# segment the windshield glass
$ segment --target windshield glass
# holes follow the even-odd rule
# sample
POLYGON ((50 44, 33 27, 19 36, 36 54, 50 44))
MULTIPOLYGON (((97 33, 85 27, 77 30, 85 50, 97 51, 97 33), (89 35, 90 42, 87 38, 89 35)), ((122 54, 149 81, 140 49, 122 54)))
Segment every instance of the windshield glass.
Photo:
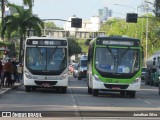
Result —
POLYGON ((81 67, 86 67, 87 65, 87 60, 81 60, 81 67))
POLYGON ((111 73, 133 73, 139 70, 139 54, 138 50, 126 48, 112 48, 107 47, 103 48, 96 48, 96 58, 95 62, 96 68, 97 69, 102 72, 111 73))
POLYGON ((67 59, 66 55, 67 57, 66 50, 67 52, 66 48, 53 48, 37 47, 28 47, 26 51, 26 65, 29 69, 33 70, 46 71, 59 71, 64 70, 67 66, 67 59))
POLYGON ((142 72, 146 72, 146 68, 142 68, 142 72))

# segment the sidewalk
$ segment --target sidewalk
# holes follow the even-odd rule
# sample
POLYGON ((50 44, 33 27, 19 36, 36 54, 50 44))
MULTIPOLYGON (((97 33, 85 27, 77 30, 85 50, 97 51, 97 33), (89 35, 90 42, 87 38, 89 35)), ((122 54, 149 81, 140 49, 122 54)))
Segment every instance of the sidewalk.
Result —
POLYGON ((16 82, 17 83, 14 83, 13 87, 0 87, 0 96, 8 92, 13 89, 14 89, 23 84, 24 83, 20 83, 16 82))

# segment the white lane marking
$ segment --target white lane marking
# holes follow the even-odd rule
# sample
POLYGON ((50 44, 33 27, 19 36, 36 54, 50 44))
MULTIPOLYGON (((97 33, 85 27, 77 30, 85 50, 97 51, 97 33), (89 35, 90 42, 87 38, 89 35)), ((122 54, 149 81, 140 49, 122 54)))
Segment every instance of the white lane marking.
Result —
POLYGON ((73 107, 79 107, 77 105, 73 105, 73 107))
POLYGON ((151 103, 147 101, 143 101, 149 104, 151 104, 151 103))

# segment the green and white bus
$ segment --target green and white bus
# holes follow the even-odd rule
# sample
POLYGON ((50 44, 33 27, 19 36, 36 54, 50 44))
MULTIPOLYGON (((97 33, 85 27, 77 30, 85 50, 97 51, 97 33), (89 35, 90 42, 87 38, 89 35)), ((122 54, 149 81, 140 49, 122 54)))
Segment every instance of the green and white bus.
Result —
POLYGON ((68 44, 67 39, 63 38, 45 37, 30 37, 32 38, 28 38, 25 43, 24 60, 24 71, 23 73, 24 85, 26 89, 26 92, 28 92, 39 87, 43 87, 42 88, 46 87, 51 88, 55 88, 62 93, 66 93, 66 92, 68 85, 68 44))
POLYGON ((98 96, 99 92, 104 90, 107 91, 111 91, 120 92, 121 95, 129 95, 134 98, 136 93, 136 91, 140 91, 141 77, 142 56, 142 49, 141 44, 139 39, 130 38, 126 37, 121 37, 111 36, 109 37, 98 37, 94 39, 90 42, 88 53, 88 67, 87 76, 88 92, 89 94, 93 94, 93 96, 98 96))

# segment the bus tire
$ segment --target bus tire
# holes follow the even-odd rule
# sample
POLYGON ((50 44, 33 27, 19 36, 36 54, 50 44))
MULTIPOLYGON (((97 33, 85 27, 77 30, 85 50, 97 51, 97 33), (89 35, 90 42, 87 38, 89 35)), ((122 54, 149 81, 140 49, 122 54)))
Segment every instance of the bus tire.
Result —
POLYGON ((130 91, 130 96, 131 98, 135 98, 136 92, 134 91, 130 91))
POLYGON ((61 93, 66 93, 67 91, 67 87, 61 87, 61 93))
POLYGON ((160 96, 160 85, 159 83, 158 90, 160 96))
POLYGON ((36 91, 36 87, 32 87, 32 91, 36 91))
POLYGON ((88 85, 88 94, 92 94, 92 90, 88 85))
POLYGON ((31 91, 31 87, 29 86, 25 86, 25 88, 26 92, 30 92, 31 91))
POLYGON ((59 88, 56 88, 56 90, 59 94, 61 92, 61 88, 57 87, 59 88))
POLYGON ((98 94, 99 90, 97 89, 92 89, 92 92, 93 96, 98 96, 98 94))
POLYGON ((152 86, 154 85, 154 81, 152 79, 150 82, 151 87, 152 86))
POLYGON ((81 77, 78 76, 78 80, 81 80, 81 77))
POLYGON ((120 91, 120 95, 123 96, 125 95, 125 91, 120 91))

